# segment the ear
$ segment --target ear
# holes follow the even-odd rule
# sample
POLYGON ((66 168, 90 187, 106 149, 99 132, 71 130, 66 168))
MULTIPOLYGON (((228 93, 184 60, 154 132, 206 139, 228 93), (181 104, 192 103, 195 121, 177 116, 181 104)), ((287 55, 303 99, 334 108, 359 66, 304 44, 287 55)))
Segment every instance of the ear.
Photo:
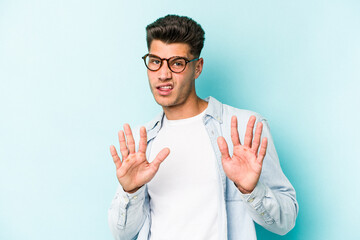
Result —
POLYGON ((203 58, 201 58, 196 62, 195 71, 195 79, 197 79, 200 75, 202 71, 204 62, 203 58))

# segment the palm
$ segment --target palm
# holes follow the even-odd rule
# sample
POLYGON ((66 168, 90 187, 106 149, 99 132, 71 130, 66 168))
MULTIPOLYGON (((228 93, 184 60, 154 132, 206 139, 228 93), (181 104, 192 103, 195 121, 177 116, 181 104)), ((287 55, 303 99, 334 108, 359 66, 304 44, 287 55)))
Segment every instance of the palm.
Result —
POLYGON ((114 162, 116 166, 116 174, 119 182, 125 191, 132 192, 136 191, 140 187, 148 182, 153 178, 157 171, 161 162, 168 156, 169 152, 168 148, 163 149, 155 158, 152 163, 149 163, 146 158, 147 139, 146 132, 145 128, 141 128, 140 133, 139 151, 135 153, 135 144, 130 127, 127 124, 124 126, 127 139, 125 139, 124 131, 119 131, 119 135, 120 149, 123 161, 121 161, 118 155, 114 146, 111 146, 110 150, 113 157, 114 162))
POLYGON ((260 122, 257 126, 254 139, 252 135, 256 117, 251 117, 248 124, 245 136, 245 140, 243 145, 241 145, 237 129, 237 118, 233 116, 231 124, 231 136, 234 147, 233 148, 233 156, 231 157, 228 152, 227 143, 223 137, 219 137, 218 143, 222 156, 222 161, 224 172, 237 186, 243 193, 249 193, 254 189, 259 179, 262 167, 262 161, 266 152, 267 142, 266 138, 263 139, 259 154, 257 153, 259 148, 262 129, 262 125, 260 122))

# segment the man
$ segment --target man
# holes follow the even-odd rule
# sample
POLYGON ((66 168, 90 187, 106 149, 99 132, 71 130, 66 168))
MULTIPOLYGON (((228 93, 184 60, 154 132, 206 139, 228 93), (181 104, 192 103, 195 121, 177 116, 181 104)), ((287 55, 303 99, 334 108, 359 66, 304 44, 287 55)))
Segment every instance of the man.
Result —
POLYGON ((195 90, 195 80, 200 76, 203 66, 203 60, 200 56, 204 41, 204 32, 200 25, 190 18, 173 15, 168 15, 147 26, 147 41, 149 53, 143 57, 147 70, 150 88, 156 102, 162 106, 163 112, 155 120, 140 128, 140 140, 133 139, 139 135, 138 131, 132 132, 128 124, 124 124, 124 131, 119 131, 121 159, 114 146, 109 147, 115 164, 117 178, 120 184, 109 211, 109 224, 115 239, 153 239, 164 239, 168 240, 185 239, 223 240, 228 239, 256 239, 254 221, 271 231, 280 234, 285 234, 294 227, 298 209, 294 190, 282 171, 266 120, 256 113, 231 107, 223 104, 211 97, 204 100, 198 97, 195 90))

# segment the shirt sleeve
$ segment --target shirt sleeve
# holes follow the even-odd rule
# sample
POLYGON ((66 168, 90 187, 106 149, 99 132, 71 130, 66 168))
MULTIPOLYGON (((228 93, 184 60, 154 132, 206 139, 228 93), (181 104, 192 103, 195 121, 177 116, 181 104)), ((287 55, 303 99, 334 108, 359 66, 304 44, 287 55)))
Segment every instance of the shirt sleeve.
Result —
POLYGON ((131 194, 124 192, 124 191, 120 184, 114 198, 112 201, 108 214, 108 219, 110 228, 115 240, 131 240, 136 238, 141 228, 144 223, 146 216, 144 209, 145 205, 146 191, 146 184, 135 192, 131 194))
POLYGON ((298 204, 296 200, 296 194, 293 187, 282 171, 272 138, 270 132, 268 124, 266 120, 262 118, 263 128, 262 137, 268 137, 268 145, 266 154, 263 163, 262 170, 259 181, 253 191, 249 194, 242 194, 240 193, 253 220, 266 229, 277 234, 284 235, 294 227, 298 212, 298 204))

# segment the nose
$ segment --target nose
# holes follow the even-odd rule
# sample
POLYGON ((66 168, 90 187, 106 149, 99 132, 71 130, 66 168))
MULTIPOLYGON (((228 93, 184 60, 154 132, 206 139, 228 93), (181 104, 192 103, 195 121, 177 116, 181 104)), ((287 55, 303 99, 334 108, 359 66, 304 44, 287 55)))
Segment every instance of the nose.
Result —
POLYGON ((164 81, 171 79, 172 75, 172 73, 168 66, 168 62, 165 60, 163 60, 163 63, 160 69, 158 70, 159 76, 158 75, 159 80, 164 81))

